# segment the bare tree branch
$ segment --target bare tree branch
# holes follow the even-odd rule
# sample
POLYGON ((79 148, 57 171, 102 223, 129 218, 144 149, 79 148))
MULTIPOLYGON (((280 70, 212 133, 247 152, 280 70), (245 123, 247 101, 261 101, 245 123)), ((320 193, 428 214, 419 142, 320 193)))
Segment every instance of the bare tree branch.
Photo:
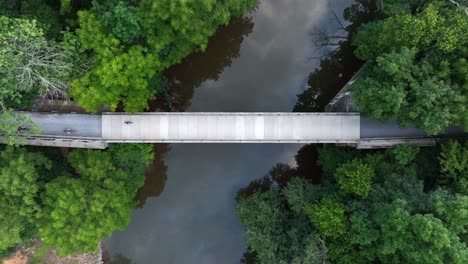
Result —
POLYGON ((333 15, 334 15, 335 19, 338 23, 340 26, 341 27, 337 28, 345 31, 347 31, 345 26, 344 26, 339 18, 336 13, 332 10, 331 11, 333 15))
POLYGON ((309 57, 308 60, 316 59, 320 60, 328 56, 336 50, 336 48, 339 48, 343 41, 349 40, 348 33, 346 28, 336 13, 332 10, 329 11, 334 15, 334 19, 339 25, 337 29, 346 32, 342 35, 338 32, 336 32, 338 35, 329 34, 322 30, 317 30, 311 33, 310 33, 312 40, 313 44, 315 48, 311 54, 316 54, 326 48, 331 49, 322 55, 309 57))
POLYGON ((463 11, 464 11, 465 14, 468 15, 468 7, 467 7, 463 4, 461 4, 453 0, 450 0, 448 1, 457 6, 457 8, 463 11))
POLYGON ((19 91, 24 91, 28 92, 39 87, 42 97, 53 98, 67 98, 69 88, 65 82, 60 79, 65 77, 71 70, 71 66, 66 59, 63 51, 60 46, 48 43, 44 40, 39 39, 31 41, 22 42, 13 37, 10 42, 14 45, 10 45, 16 49, 9 51, 15 54, 22 54, 21 62, 16 68, 16 89, 19 91))

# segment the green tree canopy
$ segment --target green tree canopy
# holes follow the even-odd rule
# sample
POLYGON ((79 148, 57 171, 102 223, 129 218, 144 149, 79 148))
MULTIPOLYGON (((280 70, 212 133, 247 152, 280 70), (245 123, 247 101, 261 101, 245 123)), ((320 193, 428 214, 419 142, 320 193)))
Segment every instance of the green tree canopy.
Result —
POLYGON ((450 142, 442 146, 442 151, 439 158, 441 167, 442 176, 439 182, 446 185, 454 187, 458 191, 468 195, 468 141, 461 143, 458 141, 450 141, 450 142))
POLYGON ((370 165, 366 164, 359 160, 356 159, 352 161, 344 164, 339 167, 336 172, 336 178, 341 190, 345 193, 348 193, 358 195, 362 197, 367 197, 369 194, 372 188, 371 186, 374 175, 374 169, 370 165))
POLYGON ((310 205, 305 208, 305 212, 309 217, 319 231, 328 237, 337 237, 341 235, 345 232, 346 227, 345 218, 345 210, 339 201, 329 196, 325 196, 327 197, 322 198, 318 204, 314 204, 310 205))
POLYGON ((114 111, 118 104, 122 102, 126 110, 131 112, 142 111, 148 107, 147 102, 165 87, 160 74, 165 69, 174 64, 178 63, 193 51, 205 49, 209 37, 214 34, 219 25, 226 24, 231 16, 238 16, 252 8, 258 0, 224 1, 196 1, 142 0, 138 6, 134 5, 128 1, 113 1, 109 3, 101 4, 96 1, 94 7, 90 10, 78 12, 80 27, 77 31, 85 50, 93 51, 95 56, 93 68, 81 77, 71 82, 73 96, 79 104, 89 111, 96 111, 98 107, 105 106, 114 111))
POLYGON ((368 23, 360 29, 353 39, 353 43, 356 47, 355 55, 359 58, 369 62, 359 79, 351 87, 355 98, 355 102, 362 113, 378 120, 386 121, 391 119, 395 119, 405 126, 412 124, 424 129, 430 134, 436 134, 441 132, 450 125, 457 125, 468 129, 468 94, 466 88, 468 84, 467 58, 468 32, 468 16, 449 2, 433 1, 420 12, 410 13, 389 12, 393 14, 386 19, 368 23))
MULTIPOLYGON (((237 212, 242 224, 246 227, 246 239, 249 247, 257 253, 257 257, 258 263, 278 263, 282 264, 295 263, 326 263, 326 250, 322 238, 314 233, 313 229, 308 220, 302 213, 298 214, 294 214, 285 210, 283 198, 281 194, 278 190, 271 190, 264 192, 258 192, 239 200, 236 206, 237 212)), ((303 189, 308 189, 310 184, 304 181, 296 181, 295 186, 291 188, 291 194, 296 188, 303 189)))
POLYGON ((18 148, 8 147, 0 152, 0 252, 1 252, 13 247, 17 244, 24 242, 35 235, 37 216, 41 209, 38 203, 39 193, 41 186, 40 182, 44 172, 51 169, 51 162, 44 156, 35 152, 30 152, 23 148, 18 148))
MULTIPOLYGON (((424 185, 419 176, 428 169, 418 166, 421 158, 424 162, 427 150, 420 150, 408 147, 402 147, 392 150, 374 152, 327 148, 320 152, 320 163, 327 166, 326 170, 328 178, 319 185, 313 185, 305 179, 293 177, 284 187, 270 183, 266 189, 239 198, 237 202, 238 216, 246 229, 247 245, 256 252, 259 263, 269 263, 273 260, 303 261, 306 254, 336 263, 465 263, 468 259, 468 251, 466 238, 468 223, 468 197, 458 189, 452 187, 455 182, 452 178, 441 185, 424 185), (286 254, 279 254, 278 246, 286 243, 291 247, 297 249, 286 254), (288 240, 295 229, 300 227, 301 233, 294 241, 288 240), (317 250, 307 251, 305 245, 314 245, 317 250), (342 154, 333 157, 333 152, 342 154)), ((440 151, 441 172, 431 171, 435 179, 445 179, 439 175, 446 173, 460 173, 458 166, 463 160, 461 144, 452 142, 442 147, 440 151)))
POLYGON ((106 0, 104 1, 93 1, 93 10, 95 10, 103 26, 110 28, 111 33, 125 43, 132 43, 135 39, 141 35, 141 28, 139 18, 136 13, 137 11, 136 7, 129 5, 128 1, 116 0, 106 0))
POLYGON ((73 253, 94 251, 99 241, 108 236, 116 229, 123 229, 130 221, 130 213, 136 203, 133 199, 139 187, 143 185, 144 180, 143 171, 153 158, 151 145, 111 145, 108 151, 84 150, 73 150, 68 157, 69 164, 79 173, 79 178, 67 176, 58 177, 47 184, 44 196, 44 208, 41 214, 41 221, 39 232, 45 243, 58 249, 60 254, 64 255, 73 253))

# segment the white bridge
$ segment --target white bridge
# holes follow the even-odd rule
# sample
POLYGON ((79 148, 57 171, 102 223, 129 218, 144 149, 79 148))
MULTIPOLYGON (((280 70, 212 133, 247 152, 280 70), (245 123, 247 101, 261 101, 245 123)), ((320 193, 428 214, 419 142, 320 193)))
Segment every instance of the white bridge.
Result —
POLYGON ((160 142, 183 143, 312 143, 334 143, 338 142, 353 143, 360 139, 360 118, 358 114, 309 113, 186 113, 145 113, 132 115, 110 114, 102 114, 102 139, 108 142, 160 142), (129 121, 133 123, 127 125, 124 121, 129 121))
MULTIPOLYGON (((261 143, 329 143, 353 145, 362 148, 388 147, 398 144, 413 144, 422 146, 435 144, 435 138, 426 136, 424 132, 413 127, 407 128, 400 128, 394 121, 384 124, 360 117, 359 113, 279 113, 273 112, 261 113, 253 112, 249 113, 241 112, 224 113, 216 112, 170 112, 160 112, 129 114, 123 113, 104 113, 99 115, 89 114, 21 112, 39 126, 41 134, 32 135, 21 137, 26 144, 48 146, 88 148, 106 148, 108 143, 261 143), (65 132, 66 128, 72 131, 68 136, 65 132)), ((461 129, 451 128, 445 134, 451 136, 466 136, 461 129)))

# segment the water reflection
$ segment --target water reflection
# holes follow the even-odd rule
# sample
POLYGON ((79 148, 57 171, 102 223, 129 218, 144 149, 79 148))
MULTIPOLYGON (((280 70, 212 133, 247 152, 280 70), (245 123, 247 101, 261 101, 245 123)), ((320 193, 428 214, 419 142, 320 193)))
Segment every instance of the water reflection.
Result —
POLYGON ((145 181, 144 185, 139 189, 135 198, 138 203, 137 208, 141 208, 149 197, 157 197, 161 194, 164 189, 165 184, 167 179, 167 167, 164 161, 165 156, 170 149, 170 144, 155 144, 154 147, 155 158, 150 166, 146 168, 145 175, 145 181))
POLYGON ((104 263, 121 264, 134 264, 131 260, 123 255, 118 253, 111 256, 107 250, 103 250, 102 257, 103 257, 102 259, 104 263))
MULTIPOLYGON (((235 214, 234 199, 238 189, 268 172, 271 165, 281 162, 295 168, 294 153, 302 146, 291 144, 173 144, 164 161, 167 166, 167 179, 163 192, 155 199, 147 199, 143 207, 135 210, 132 215, 132 223, 123 231, 118 231, 107 241, 111 254, 121 254, 135 263, 193 264, 238 263, 245 249, 241 226, 235 214)), ((294 1, 274 0, 264 0, 252 15, 252 20, 242 20, 237 23, 238 31, 231 29, 223 36, 224 40, 211 41, 207 53, 212 53, 209 57, 187 60, 165 73, 173 86, 179 88, 180 92, 172 91, 170 95, 182 102, 166 106, 174 111, 290 111, 296 100, 296 95, 302 91, 308 75, 318 61, 307 61, 313 49, 308 34, 314 27, 328 28, 331 32, 337 28, 329 9, 333 9, 340 15, 344 7, 350 4, 351 0, 298 0, 294 1), (179 73, 170 73, 176 67, 180 67, 179 73), (211 45, 216 45, 217 49, 210 51, 211 45)), ((277 171, 288 168, 284 166, 277 171)), ((223 34, 220 30, 216 35, 223 34)))
POLYGON ((217 80, 226 67, 230 66, 233 59, 239 57, 241 44, 245 37, 252 32, 254 25, 250 17, 238 17, 231 19, 228 25, 221 26, 213 36, 209 39, 207 49, 202 52, 196 52, 188 56, 179 64, 172 66, 164 72, 164 76, 168 79, 169 87, 167 94, 161 96, 155 101, 150 103, 150 108, 154 111, 162 106, 162 110, 182 112, 186 110, 189 105, 194 93, 194 89, 200 86, 204 81, 211 80, 217 80))
MULTIPOLYGON (((330 33, 325 32, 328 36, 320 34, 316 31, 312 32, 311 37, 318 44, 331 43, 333 47, 329 52, 324 55, 320 56, 320 65, 316 70, 309 74, 307 89, 298 95, 298 99, 293 109, 294 112, 320 112, 324 111, 325 107, 337 93, 351 78, 358 69, 365 63, 354 56, 354 48, 351 44, 351 40, 361 25, 373 20, 382 15, 377 6, 375 1, 371 0, 357 0, 354 4, 347 8, 343 12, 343 17, 349 24, 343 27, 344 21, 334 21, 342 27, 345 38, 333 38, 330 33)), ((330 48, 327 44, 316 48, 330 48)), ((324 32, 321 28, 319 32, 324 32)), ((338 16, 336 19, 341 20, 338 16)))

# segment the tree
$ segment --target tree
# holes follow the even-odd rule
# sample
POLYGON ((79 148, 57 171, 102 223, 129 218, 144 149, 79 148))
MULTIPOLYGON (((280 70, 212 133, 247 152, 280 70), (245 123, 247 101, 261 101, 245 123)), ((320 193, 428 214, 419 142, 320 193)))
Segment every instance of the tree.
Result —
POLYGON ((162 87, 162 82, 155 77, 156 72, 154 70, 157 62, 153 56, 147 54, 145 49, 140 46, 133 46, 128 52, 116 55, 107 61, 98 66, 80 78, 75 80, 70 83, 72 90, 71 95, 77 100, 78 104, 87 110, 92 112, 97 110, 96 106, 107 106, 111 110, 115 110, 119 102, 125 103, 125 110, 131 112, 136 112, 147 108, 147 101, 155 95, 162 87))
POLYGON ((434 48, 436 51, 448 54, 464 46, 467 42, 466 38, 467 34, 465 30, 467 26, 466 15, 458 11, 450 5, 440 3, 428 4, 422 12, 412 15, 408 13, 395 15, 383 20, 366 24, 357 34, 353 40, 353 44, 357 47, 356 51, 356 55, 363 60, 367 60, 375 58, 392 50, 397 50, 405 47, 409 48, 416 47, 422 51, 427 51, 434 48))
POLYGON ((60 97, 66 96, 68 88, 64 81, 68 75, 71 67, 67 60, 63 51, 60 46, 46 40, 42 29, 38 27, 36 21, 23 19, 11 18, 0 16, 0 42, 2 45, 0 49, 0 75, 3 77, 1 83, 3 88, 0 95, 3 100, 9 100, 20 105, 23 97, 29 93, 60 97))
POLYGON ((399 164, 404 166, 405 165, 412 163, 416 158, 419 153, 419 148, 407 145, 399 145, 392 149, 392 153, 395 157, 399 164))
POLYGON ((294 213, 301 214, 303 213, 305 208, 310 204, 318 200, 322 197, 327 195, 327 190, 322 186, 318 185, 314 185, 307 180, 298 177, 294 177, 287 185, 282 191, 282 193, 290 208, 294 213))
POLYGON ((14 113, 12 108, 22 108, 29 105, 40 95, 47 97, 67 97, 68 87, 64 81, 70 73, 70 66, 66 54, 59 45, 46 40, 43 31, 37 24, 35 20, 12 18, 4 16, 0 16, 0 74, 1 78, 0 83, 2 87, 0 90, 0 131, 3 135, 3 141, 9 144, 16 144, 21 143, 18 139, 18 127, 25 126, 29 128, 31 133, 39 133, 38 127, 34 125, 31 121, 23 116, 14 113))
MULTIPOLYGON (((264 189, 237 200, 239 218, 246 229, 247 243, 257 255, 259 263, 270 263, 276 257, 276 264, 285 259, 287 263, 307 263, 304 256, 313 256, 314 261, 328 259, 333 263, 465 263, 468 259, 468 249, 466 245, 466 232, 468 225, 467 196, 453 188, 447 189, 442 186, 425 185, 417 176, 428 169, 417 166, 421 155, 425 155, 426 150, 421 150, 409 147, 400 147, 394 150, 378 151, 369 151, 326 148, 320 154, 319 160, 328 167, 326 176, 337 178, 325 180, 321 185, 314 185, 302 178, 294 177, 283 187, 271 184, 264 189), (323 241, 326 248, 308 251, 310 241, 315 248, 323 241), (278 250, 285 243, 295 250, 283 251, 278 250), (330 153, 339 153, 336 158, 328 163, 324 162, 329 157, 334 157, 330 153), (368 175, 365 177, 356 177, 356 175, 368 175), (346 195, 350 193, 358 195, 346 195), (309 219, 309 225, 305 223, 309 219)), ((450 153, 458 153, 446 156, 461 163, 459 156, 460 150, 452 146, 450 153)), ((440 177, 439 171, 431 171, 430 177, 440 177)))
POLYGON ((412 214, 404 200, 396 199, 390 204, 385 205, 377 210, 374 220, 382 231, 380 239, 381 245, 378 255, 379 259, 384 262, 393 262, 391 261, 418 263, 442 263, 446 258, 450 259, 455 263, 464 263, 468 258, 466 245, 460 241, 453 229, 449 229, 446 223, 430 214, 412 214))
POLYGON ((379 120, 389 120, 400 113, 404 103, 407 92, 403 82, 411 80, 410 69, 414 62, 416 50, 405 49, 400 53, 391 53, 378 58, 376 67, 367 67, 368 73, 363 74, 364 76, 357 83, 352 86, 353 95, 356 97, 355 101, 358 106, 360 111, 364 114, 379 120), (376 104, 368 104, 369 100, 377 102, 376 104), (389 80, 381 84, 380 80, 389 80))
POLYGON ((301 214, 294 215, 286 210, 284 206, 285 202, 281 194, 278 190, 273 189, 265 192, 257 192, 250 196, 239 199, 236 205, 236 210, 241 222, 247 228, 246 239, 249 247, 256 252, 256 258, 259 263, 278 263, 282 264, 291 263, 327 263, 326 248, 322 238, 314 233, 311 224, 305 216, 301 214))
POLYGON ((145 110, 148 106, 147 101, 155 96, 165 88, 161 75, 162 71, 170 66, 179 62, 193 51, 206 48, 207 39, 214 33, 217 27, 228 22, 231 16, 240 15, 254 6, 257 0, 245 0, 233 2, 213 1, 206 2, 180 1, 164 1, 142 0, 138 7, 133 7, 120 0, 116 5, 98 4, 91 10, 78 12, 80 27, 77 31, 85 50, 93 51, 95 58, 92 70, 71 82, 73 96, 79 104, 89 111, 96 111, 98 107, 107 107, 114 111, 119 103, 123 103, 126 111, 135 112, 145 110), (142 40, 136 44, 132 44, 140 36, 142 40))
POLYGON ((99 241, 110 235, 115 229, 123 229, 130 221, 130 214, 136 203, 133 199, 138 189, 144 182, 143 170, 150 162, 152 158, 152 150, 150 145, 134 144, 122 146, 111 145, 108 151, 84 150, 75 150, 71 152, 68 158, 69 163, 81 177, 75 178, 66 175, 58 177, 47 184, 44 195, 44 208, 41 214, 40 234, 46 244, 58 249, 61 256, 73 253, 94 251, 99 241))
POLYGON ((468 43, 468 21, 465 14, 450 4, 435 1, 414 14, 406 12, 401 13, 389 11, 393 15, 386 19, 368 23, 361 28, 353 39, 353 43, 356 47, 355 55, 359 58, 370 62, 357 81, 350 87, 354 94, 355 102, 361 112, 377 120, 385 121, 396 118, 404 127, 412 124, 425 130, 432 135, 440 133, 450 125, 457 125, 468 129, 468 95, 465 88, 468 80, 466 61, 467 51, 465 47, 468 43))
POLYGON ((462 235, 466 234, 467 230, 468 210, 467 211, 468 203, 468 196, 464 195, 450 193, 448 190, 441 189, 437 189, 429 195, 428 203, 428 207, 431 212, 433 212, 434 216, 440 219, 445 223, 447 223, 448 228, 453 231, 458 235, 462 235))
POLYGON ((40 182, 44 171, 51 169, 52 164, 46 157, 38 153, 30 152, 23 148, 18 148, 8 147, 0 152, 0 249, 0 253, 33 237, 36 233, 36 228, 37 214, 41 209, 38 201, 40 188, 41 188, 40 182))
POLYGON ((141 35, 141 28, 139 18, 136 13, 136 8, 121 0, 113 0, 109 1, 101 1, 102 3, 98 1, 93 1, 93 10, 95 10, 102 24, 106 27, 111 28, 112 34, 125 43, 131 43, 137 38, 141 35))
POLYGON ((464 194, 468 194, 468 141, 466 141, 462 144, 458 141, 451 141, 447 143, 442 145, 442 150, 439 157, 441 168, 442 176, 444 176, 440 179, 440 183, 445 185, 452 186, 457 190, 464 194))
POLYGON ((278 260, 277 255, 281 249, 280 246, 285 238, 282 235, 283 225, 282 225, 287 217, 282 211, 281 198, 278 191, 270 191, 264 192, 256 193, 249 197, 240 200, 236 207, 241 223, 248 228, 248 232, 246 234, 246 238, 250 247, 257 252, 259 257, 265 264, 269 261, 273 262, 278 260), (257 215, 250 214, 253 208, 256 208, 257 215))
POLYGON ((339 167, 336 172, 336 178, 341 190, 345 193, 354 194, 364 198, 368 196, 372 189, 371 185, 374 175, 374 169, 370 166, 357 159, 352 161, 344 164, 339 167))
POLYGON ((140 6, 140 11, 144 22, 143 27, 145 36, 151 49, 160 56, 162 64, 164 68, 176 63, 193 51, 199 49, 204 50, 209 36, 213 35, 218 26, 228 23, 230 16, 239 16, 248 11, 257 4, 257 0, 245 0, 233 2, 214 1, 200 2, 191 2, 163 0, 162 1, 142 0, 140 6))
POLYGON ((360 153, 354 149, 350 148, 338 148, 334 146, 326 146, 318 149, 319 155, 317 160, 317 164, 321 167, 322 171, 327 177, 328 180, 334 176, 337 169, 340 165, 347 162, 352 160, 357 157, 360 153))
POLYGON ((38 26, 44 30, 45 36, 49 39, 58 40, 60 37, 62 29, 62 25, 60 24, 60 20, 59 13, 57 9, 54 5, 53 1, 33 0, 15 0, 13 1, 2 1, 0 4, 0 15, 6 16, 12 18, 20 18, 29 20, 33 20, 37 21, 38 26))
POLYGON ((345 214, 345 210, 343 206, 334 198, 330 196, 322 198, 318 204, 311 204, 305 208, 305 214, 309 216, 310 219, 314 224, 318 230, 328 237, 337 237, 344 234, 346 231, 345 214))

